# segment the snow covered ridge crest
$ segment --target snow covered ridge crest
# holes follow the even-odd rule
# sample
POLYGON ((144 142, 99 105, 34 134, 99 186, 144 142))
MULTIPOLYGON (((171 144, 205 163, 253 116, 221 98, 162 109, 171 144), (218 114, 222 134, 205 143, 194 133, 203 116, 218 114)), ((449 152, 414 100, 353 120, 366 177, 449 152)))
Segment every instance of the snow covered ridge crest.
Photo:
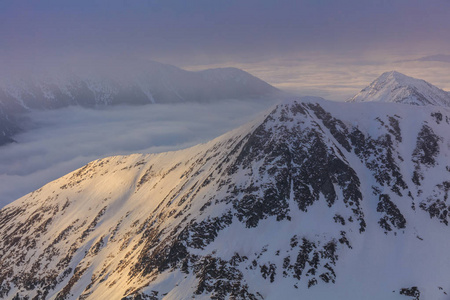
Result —
POLYGON ((208 143, 181 151, 147 155, 118 156, 95 161, 6 206, 0 213, 0 298, 35 299, 277 299, 445 299, 450 291, 449 219, 450 165, 450 109, 432 106, 423 107, 378 103, 335 103, 316 98, 304 98, 300 101, 288 101, 277 106, 269 113, 208 143))
POLYGON ((426 105, 432 105, 450 107, 450 94, 447 92, 423 80, 412 78, 395 71, 393 71, 384 73, 355 96, 348 100, 348 102, 391 102, 423 106, 426 105))

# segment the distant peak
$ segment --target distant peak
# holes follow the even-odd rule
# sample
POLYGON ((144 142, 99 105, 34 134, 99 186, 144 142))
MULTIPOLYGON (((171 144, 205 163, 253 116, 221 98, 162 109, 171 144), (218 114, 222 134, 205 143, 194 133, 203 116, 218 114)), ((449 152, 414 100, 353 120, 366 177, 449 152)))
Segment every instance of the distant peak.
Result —
POLYGON ((393 71, 389 71, 382 74, 387 74, 394 77, 409 77, 404 74, 394 70, 393 71))
POLYGON ((421 79, 410 77, 397 71, 390 71, 382 74, 368 86, 352 98, 347 101, 350 102, 390 102, 417 105, 421 106, 424 105, 450 106, 450 94, 421 79))
POLYGON ((233 67, 220 67, 216 68, 212 68, 200 71, 197 72, 204 73, 210 73, 208 74, 215 73, 226 74, 231 75, 235 75, 240 74, 238 75, 247 74, 252 75, 247 72, 241 69, 233 67))
POLYGON ((388 71, 383 73, 380 77, 386 76, 384 77, 390 76, 394 77, 401 76, 407 76, 397 71, 393 70, 394 71, 388 71))
POLYGON ((376 82, 381 81, 385 81, 394 80, 400 83, 402 83, 406 81, 415 81, 420 80, 412 77, 410 77, 408 76, 395 70, 393 71, 386 72, 379 76, 377 80, 374 81, 376 82))

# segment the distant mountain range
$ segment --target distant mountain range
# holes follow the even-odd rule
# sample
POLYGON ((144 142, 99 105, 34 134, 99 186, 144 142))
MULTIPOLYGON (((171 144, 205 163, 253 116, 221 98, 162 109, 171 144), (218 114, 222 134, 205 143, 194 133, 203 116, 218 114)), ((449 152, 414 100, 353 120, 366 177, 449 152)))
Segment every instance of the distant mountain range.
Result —
MULTIPOLYGON (((303 98, 281 103, 259 118, 210 142, 181 151, 146 155, 115 156, 95 161, 6 206, 0 212, 0 298, 14 299, 245 299, 447 299, 450 292, 449 215, 450 171, 450 108, 434 105, 424 106, 389 103, 338 103, 316 98, 303 98)), ((399 74, 386 74, 387 81, 394 80, 399 74)))
MULTIPOLYGON (((155 103, 210 102, 228 99, 244 99, 273 96, 282 93, 278 89, 246 72, 235 68, 225 68, 211 69, 197 72, 187 71, 170 65, 153 62, 148 62, 132 70, 128 69, 119 74, 117 72, 89 75, 62 74, 49 76, 23 78, 16 80, 0 83, 0 145, 13 142, 13 136, 22 130, 16 117, 22 113, 34 110, 53 109, 75 105, 85 107, 96 108, 118 104, 141 105, 155 103)), ((389 102, 418 105, 425 105, 450 106, 450 93, 442 90, 423 80, 413 78, 395 71, 384 73, 360 92, 348 100, 348 102, 389 102)))
POLYGON ((133 69, 117 70, 113 73, 104 72, 100 74, 79 75, 71 73, 35 76, 0 82, 0 145, 11 141, 13 135, 21 129, 16 119, 18 114, 34 110, 55 109, 72 105, 93 108, 119 104, 141 105, 155 103, 206 102, 218 101, 228 99, 241 99, 256 98, 275 94, 280 91, 276 88, 244 71, 234 68, 221 68, 195 72, 183 70, 174 66, 155 62, 147 62, 133 69))

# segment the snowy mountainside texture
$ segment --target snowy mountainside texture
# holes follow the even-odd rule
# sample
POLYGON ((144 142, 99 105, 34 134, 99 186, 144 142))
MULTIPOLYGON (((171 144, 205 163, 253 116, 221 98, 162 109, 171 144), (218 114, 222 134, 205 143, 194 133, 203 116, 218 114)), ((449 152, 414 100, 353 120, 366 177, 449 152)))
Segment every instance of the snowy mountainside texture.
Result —
POLYGON ((122 104, 142 105, 152 103, 209 102, 230 99, 245 99, 270 95, 280 91, 276 88, 244 71, 236 68, 221 68, 195 72, 187 71, 170 65, 154 62, 148 62, 139 67, 128 70, 119 70, 115 73, 101 72, 97 74, 87 73, 65 73, 35 76, 30 75, 26 78, 12 79, 2 79, 0 83, 0 145, 8 142, 8 138, 18 131, 19 124, 13 120, 17 114, 32 110, 53 109, 74 105, 86 107, 100 107, 109 105, 122 104))
POLYGON ((447 92, 423 80, 410 77, 395 71, 394 71, 384 73, 355 96, 348 100, 348 102, 390 102, 417 105, 420 106, 429 105, 433 105, 450 107, 450 93, 447 92))
POLYGON ((284 102, 260 118, 210 142, 181 151, 147 155, 117 156, 95 161, 10 204, 0 211, 0 299, 281 299, 437 299, 447 299, 450 292, 449 218, 450 164, 450 112, 448 108, 432 106, 422 107, 380 103, 335 103, 315 98, 304 98, 298 101, 284 102))

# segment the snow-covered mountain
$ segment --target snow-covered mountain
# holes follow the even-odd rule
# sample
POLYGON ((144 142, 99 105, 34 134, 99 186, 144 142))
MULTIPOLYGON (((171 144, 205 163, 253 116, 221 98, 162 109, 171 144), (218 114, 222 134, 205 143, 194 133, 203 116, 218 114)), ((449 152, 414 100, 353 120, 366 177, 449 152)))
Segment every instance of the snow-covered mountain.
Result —
POLYGON ((26 78, 3 80, 0 84, 0 104, 9 111, 18 111, 30 109, 50 109, 73 105, 92 107, 116 104, 136 104, 190 102, 207 102, 224 99, 257 97, 278 91, 276 88, 244 71, 236 68, 221 68, 195 72, 183 70, 174 66, 151 61, 147 61, 139 66, 132 65, 127 68, 116 70, 85 71, 55 72, 43 75, 31 75, 26 78))
POLYGON ((0 297, 6 299, 354 299, 447 299, 450 292, 449 218, 450 164, 450 109, 436 106, 422 107, 380 103, 335 103, 316 98, 303 98, 282 103, 254 121, 207 143, 181 151, 147 155, 117 156, 95 161, 10 204, 0 211, 0 297))
POLYGON ((118 70, 103 70, 96 73, 88 72, 59 72, 46 74, 32 75, 18 79, 4 78, 0 81, 0 136, 5 136, 5 141, 15 133, 18 124, 11 121, 15 115, 32 110, 52 109, 75 105, 86 107, 99 107, 117 104, 128 104, 139 105, 153 103, 210 102, 228 99, 244 99, 267 96, 280 92, 276 88, 244 71, 236 68, 221 68, 195 72, 184 70, 170 65, 154 62, 148 62, 118 70))
POLYGON ((409 104, 422 106, 425 105, 433 105, 450 107, 450 94, 423 80, 412 78, 395 71, 393 71, 384 73, 355 96, 348 100, 348 102, 391 102, 409 104))

